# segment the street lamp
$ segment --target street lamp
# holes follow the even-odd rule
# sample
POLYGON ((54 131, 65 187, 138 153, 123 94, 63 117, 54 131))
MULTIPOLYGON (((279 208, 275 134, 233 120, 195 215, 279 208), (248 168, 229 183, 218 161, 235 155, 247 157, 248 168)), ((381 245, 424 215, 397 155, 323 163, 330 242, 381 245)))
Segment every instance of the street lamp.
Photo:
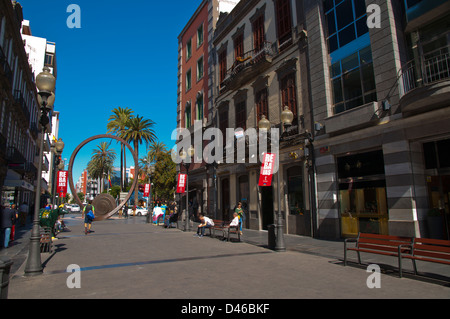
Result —
MULTIPOLYGON (((277 179, 278 197, 278 202, 277 223, 276 227, 277 231, 276 239, 275 250, 281 252, 286 250, 285 242, 284 241, 283 220, 281 212, 281 194, 280 169, 280 165, 278 165, 277 179)), ((288 106, 285 106, 283 111, 281 115, 281 122, 285 128, 291 125, 294 117, 293 113, 290 110, 288 106)), ((267 131, 270 129, 271 125, 264 115, 262 115, 261 119, 258 124, 259 129, 263 131, 267 131)), ((279 154, 277 154, 278 162, 279 164, 280 162, 279 154)))
MULTIPOLYGON (((53 181, 52 186, 53 190, 52 195, 52 205, 54 205, 56 201, 56 196, 57 172, 64 169, 64 165, 60 169, 61 163, 61 155, 63 151, 65 145, 62 139, 60 137, 59 140, 55 142, 53 140, 53 142, 51 147, 55 157, 54 157, 52 170, 53 172, 53 181)), ((63 165, 65 163, 62 161, 63 165)))
POLYGON ((181 159, 186 170, 186 207, 185 211, 186 213, 185 218, 186 216, 185 225, 185 231, 189 231, 190 229, 189 217, 188 204, 189 189, 188 178, 190 163, 190 159, 188 162, 187 159, 188 157, 191 158, 193 157, 195 152, 194 147, 190 146, 187 152, 183 150, 180 154, 180 159, 181 159))
POLYGON ((54 102, 55 100, 53 92, 55 88, 56 79, 50 72, 49 67, 44 67, 43 71, 36 78, 36 86, 39 91, 38 99, 40 107, 41 115, 39 123, 40 123, 42 128, 41 132, 39 157, 36 188, 35 195, 35 205, 33 225, 30 240, 29 252, 25 269, 25 276, 33 276, 42 274, 43 272, 40 253, 40 233, 39 220, 40 200, 41 188, 42 172, 44 137, 46 131, 46 127, 50 122, 48 114, 53 108, 54 102))
MULTIPOLYGON (((151 181, 151 177, 155 172, 155 166, 148 166, 147 171, 148 176, 149 180, 150 190, 149 198, 147 201, 147 208, 148 214, 147 212, 146 222, 149 223, 150 223, 150 216, 153 210, 152 199, 152 193, 153 189, 151 181)), ((143 163, 144 161, 147 165, 148 163, 147 159, 143 159, 143 163)))

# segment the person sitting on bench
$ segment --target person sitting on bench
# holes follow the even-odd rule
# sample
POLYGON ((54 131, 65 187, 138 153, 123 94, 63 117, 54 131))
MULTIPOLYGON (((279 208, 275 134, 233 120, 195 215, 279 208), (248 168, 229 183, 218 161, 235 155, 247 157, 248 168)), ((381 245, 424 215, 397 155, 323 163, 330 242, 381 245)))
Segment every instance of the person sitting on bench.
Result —
POLYGON ((209 218, 205 216, 204 216, 201 212, 199 216, 201 223, 198 227, 197 232, 197 234, 193 236, 203 237, 205 233, 205 229, 210 227, 213 226, 214 226, 214 222, 209 218))

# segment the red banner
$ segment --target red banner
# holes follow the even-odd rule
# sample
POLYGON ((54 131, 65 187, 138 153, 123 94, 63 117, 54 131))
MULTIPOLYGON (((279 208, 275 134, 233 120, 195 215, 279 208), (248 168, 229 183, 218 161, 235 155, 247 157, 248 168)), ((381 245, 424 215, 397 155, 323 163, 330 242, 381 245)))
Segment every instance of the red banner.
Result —
POLYGON ((177 189, 177 193, 183 193, 185 192, 186 184, 186 179, 187 175, 185 174, 179 174, 178 177, 177 189))
POLYGON ((145 184, 144 187, 144 192, 143 196, 145 197, 149 197, 150 191, 150 186, 151 188, 150 184, 145 184))
POLYGON ((67 193, 68 176, 68 172, 66 171, 59 171, 57 177, 57 191, 60 197, 65 197, 67 193))
POLYGON ((275 160, 276 154, 266 153, 264 157, 264 161, 261 168, 259 182, 259 186, 271 186, 275 160))

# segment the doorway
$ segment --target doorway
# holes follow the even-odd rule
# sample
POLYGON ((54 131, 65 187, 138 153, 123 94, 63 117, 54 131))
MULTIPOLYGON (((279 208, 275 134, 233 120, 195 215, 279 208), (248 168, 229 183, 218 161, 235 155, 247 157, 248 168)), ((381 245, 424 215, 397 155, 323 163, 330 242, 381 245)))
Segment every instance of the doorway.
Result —
POLYGON ((230 210, 230 185, 229 180, 230 179, 226 178, 221 181, 221 202, 222 216, 222 220, 230 220, 229 212, 230 210))
POLYGON ((273 186, 267 186, 265 187, 260 187, 261 197, 261 210, 262 224, 262 228, 263 230, 267 230, 269 225, 274 223, 274 217, 273 194, 273 186))

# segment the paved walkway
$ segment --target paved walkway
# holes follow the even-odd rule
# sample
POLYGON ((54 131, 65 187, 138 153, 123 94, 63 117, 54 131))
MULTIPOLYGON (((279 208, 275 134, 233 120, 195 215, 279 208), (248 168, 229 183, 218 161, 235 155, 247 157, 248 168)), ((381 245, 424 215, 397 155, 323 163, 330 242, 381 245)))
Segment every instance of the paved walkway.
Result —
POLYGON ((56 249, 55 254, 41 254, 45 267, 43 276, 23 277, 26 255, 28 250, 29 232, 24 232, 13 247, 0 251, 0 255, 7 255, 15 261, 9 286, 9 299, 33 298, 160 299, 247 299, 352 298, 374 299, 391 298, 450 298, 450 268, 419 263, 419 270, 428 274, 425 278, 408 275, 400 280, 397 272, 389 269, 389 265, 395 265, 396 258, 383 260, 369 255, 363 255, 363 263, 381 262, 387 270, 381 273, 381 289, 368 289, 367 282, 370 273, 366 273, 366 268, 354 265, 346 267, 342 266, 343 242, 327 241, 298 236, 285 236, 287 251, 280 254, 267 249, 267 232, 244 230, 244 242, 225 242, 209 237, 199 238, 193 237, 194 233, 160 227, 145 223, 145 218, 132 217, 127 220, 110 220, 93 224, 94 233, 84 235, 81 217, 70 215, 65 218, 71 231, 60 233, 54 244, 56 249), (67 271, 68 265, 77 265, 81 268, 80 277, 81 288, 69 289, 67 285, 68 278, 76 283, 67 271))

